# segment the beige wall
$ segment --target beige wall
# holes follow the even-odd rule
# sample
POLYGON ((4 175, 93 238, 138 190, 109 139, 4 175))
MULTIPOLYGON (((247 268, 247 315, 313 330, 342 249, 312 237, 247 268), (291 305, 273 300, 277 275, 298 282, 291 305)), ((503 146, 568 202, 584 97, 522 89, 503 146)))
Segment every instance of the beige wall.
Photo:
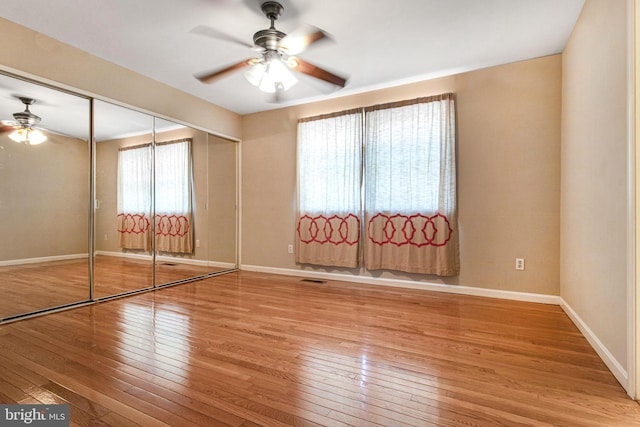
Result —
POLYGON ((317 270, 390 278, 438 281, 475 287, 555 295, 559 295, 559 247, 561 56, 556 55, 443 78, 316 103, 243 116, 242 179, 242 265, 288 269, 300 269, 286 249, 294 240, 296 193, 296 126, 298 118, 391 101, 409 99, 452 91, 457 96, 458 140, 458 187, 461 257, 460 277, 441 279, 435 277, 386 272, 317 268, 317 270), (526 271, 514 271, 515 257, 525 257, 526 271))
POLYGON ((240 139, 242 135, 240 116, 222 108, 124 68, 16 24, 0 17, 0 68, 11 71, 15 70, 45 79, 54 84, 60 84, 99 97, 123 103, 207 129, 223 136, 240 139))
POLYGON ((627 369, 627 271, 628 155, 628 97, 631 89, 628 85, 627 1, 588 0, 563 55, 562 175, 561 232, 561 295, 623 368, 627 369))
POLYGON ((35 146, 15 143, 5 134, 0 137, 0 261, 7 261, 56 256, 88 254, 89 185, 89 152, 87 142, 51 134, 45 143, 35 146))

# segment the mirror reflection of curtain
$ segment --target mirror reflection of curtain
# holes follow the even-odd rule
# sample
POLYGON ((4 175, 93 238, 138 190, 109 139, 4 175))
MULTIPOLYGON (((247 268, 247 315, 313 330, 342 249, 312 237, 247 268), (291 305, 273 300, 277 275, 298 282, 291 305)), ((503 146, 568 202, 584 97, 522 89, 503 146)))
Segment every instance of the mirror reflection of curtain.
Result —
POLYGON ((191 139, 180 140, 158 143, 156 147, 156 249, 161 252, 180 253, 193 253, 193 221, 192 162, 191 139))
MULTIPOLYGON (((156 250, 163 252, 188 254, 193 253, 193 208, 191 139, 158 143, 155 148, 155 169, 156 173, 155 188, 155 218, 156 250)), ((118 222, 119 244, 122 249, 145 250, 151 249, 151 169, 152 151, 150 143, 145 145, 120 149, 118 160, 118 222)))
POLYGON ((151 160, 152 152, 150 143, 140 146, 120 148, 118 155, 117 198, 117 212, 118 216, 117 229, 119 236, 119 246, 124 249, 143 250, 148 251, 151 247, 151 160))

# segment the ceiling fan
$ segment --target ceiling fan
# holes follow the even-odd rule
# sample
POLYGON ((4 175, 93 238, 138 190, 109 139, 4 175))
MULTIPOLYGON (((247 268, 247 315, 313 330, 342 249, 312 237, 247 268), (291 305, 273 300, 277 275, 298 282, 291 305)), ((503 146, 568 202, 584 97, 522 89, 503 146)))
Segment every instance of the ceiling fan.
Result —
MULTIPOLYGON (((296 71, 327 82, 340 87, 345 87, 346 79, 314 65, 295 56, 303 51, 312 44, 330 37, 323 31, 314 27, 303 30, 295 31, 289 35, 275 28, 275 22, 285 9, 278 1, 264 1, 261 6, 262 11, 271 23, 269 28, 256 32, 253 37, 254 47, 262 53, 260 58, 251 58, 215 71, 196 76, 197 79, 204 83, 209 83, 229 73, 249 67, 244 74, 249 82, 264 92, 277 94, 287 90, 298 81, 290 70, 296 71)), ((228 36, 223 39, 232 40, 228 36)))
POLYGON ((25 106, 25 111, 13 113, 14 121, 8 120, 4 120, 0 121, 2 125, 0 128, 0 133, 10 132, 8 136, 14 141, 20 143, 24 143, 30 145, 37 145, 42 143, 48 139, 36 126, 40 123, 41 118, 30 111, 29 106, 34 104, 37 100, 26 97, 17 97, 25 106))

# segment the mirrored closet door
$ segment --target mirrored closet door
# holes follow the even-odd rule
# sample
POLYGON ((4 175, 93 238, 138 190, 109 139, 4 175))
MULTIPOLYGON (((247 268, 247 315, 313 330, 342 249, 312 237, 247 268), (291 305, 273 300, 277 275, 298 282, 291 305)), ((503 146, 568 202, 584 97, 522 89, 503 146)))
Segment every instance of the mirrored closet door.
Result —
POLYGON ((153 134, 153 116, 102 101, 94 100, 95 175, 95 209, 94 278, 94 298, 101 298, 153 287, 153 241, 154 229, 152 212, 153 134))
POLYGON ((69 305, 89 299, 90 142, 90 120, 88 99, 10 76, 0 74, 0 296, 0 319, 10 319, 21 314, 69 305))
POLYGON ((156 118, 155 171, 156 240, 156 284, 160 285, 236 268, 237 250, 237 143, 203 131, 156 118))
POLYGON ((208 149, 208 164, 207 221, 209 229, 207 246, 209 257, 209 266, 212 271, 222 271, 237 268, 237 234, 236 230, 238 186, 237 179, 237 143, 208 133, 207 141, 208 149))
POLYGON ((155 269, 156 285, 161 285, 208 274, 212 271, 208 264, 208 245, 209 225, 207 219, 207 201, 208 159, 207 132, 162 119, 155 119, 155 199, 156 231, 155 238, 156 260, 155 269))

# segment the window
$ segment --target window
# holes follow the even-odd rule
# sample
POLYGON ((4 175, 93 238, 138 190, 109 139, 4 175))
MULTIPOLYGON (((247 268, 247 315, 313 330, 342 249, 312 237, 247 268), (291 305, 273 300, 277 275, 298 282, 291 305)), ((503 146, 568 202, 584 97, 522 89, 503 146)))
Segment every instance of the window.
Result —
MULTIPOLYGON (((364 189, 357 189, 357 200, 364 199, 364 214, 358 215, 358 220, 362 219, 362 240, 364 265, 369 269, 388 269, 428 274, 455 275, 458 271, 458 253, 455 166, 455 107, 452 93, 445 95, 365 108, 363 132, 354 132, 347 134, 360 139, 355 143, 341 134, 326 130, 327 122, 334 117, 312 119, 314 133, 303 120, 299 125, 299 212, 306 212, 308 199, 314 199, 313 208, 327 216, 341 210, 335 205, 344 206, 337 196, 347 188, 353 189, 349 177, 364 174, 364 189), (344 147, 358 145, 351 152, 364 152, 364 162, 349 162, 358 171, 346 177, 343 171, 348 158, 344 147), (309 140, 317 141, 324 151, 321 155, 315 152, 315 157, 307 155, 309 140)), ((298 223, 298 248, 310 264, 338 265, 325 262, 332 257, 323 252, 336 252, 338 248, 327 236, 344 227, 342 221, 315 223, 299 214, 298 223), (299 230, 311 230, 306 237, 299 230), (313 240, 308 237, 322 236, 313 240), (315 257, 322 252, 323 257, 315 257)), ((341 211, 356 212, 354 208, 341 211)))
POLYGON ((301 122, 299 129, 298 157, 301 173, 299 177, 300 195, 300 206, 305 212, 327 213, 360 212, 360 189, 362 113, 348 113, 343 115, 313 121, 301 122))

